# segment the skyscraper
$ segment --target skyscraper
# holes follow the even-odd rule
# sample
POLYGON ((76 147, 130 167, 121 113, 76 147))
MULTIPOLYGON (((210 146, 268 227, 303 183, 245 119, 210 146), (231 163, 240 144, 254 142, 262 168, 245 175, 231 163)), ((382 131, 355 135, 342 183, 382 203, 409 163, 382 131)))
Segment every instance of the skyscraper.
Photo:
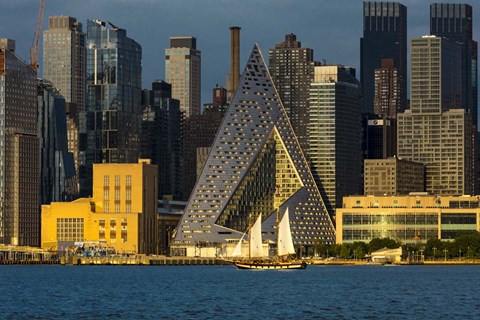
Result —
MULTIPOLYGON (((361 60, 360 64, 361 80, 363 91, 363 112, 372 112, 374 107, 375 87, 375 69, 380 68, 382 59, 393 59, 397 68, 401 74, 405 75, 407 68, 407 8, 402 4, 395 2, 384 2, 368 1, 363 3, 363 38, 361 38, 361 60)), ((406 106, 406 78, 400 79, 402 111, 406 106)))
POLYGON ((430 34, 447 38, 455 42, 461 46, 462 54, 461 62, 462 64, 462 87, 461 102, 456 106, 465 108, 471 116, 472 122, 478 128, 477 118, 478 90, 477 74, 478 72, 477 59, 477 42, 473 40, 473 32, 472 25, 473 21, 472 12, 472 8, 469 4, 449 3, 435 3, 430 5, 430 34))
POLYGON ((66 104, 65 100, 51 82, 43 79, 38 79, 38 109, 37 113, 38 117, 38 124, 37 129, 40 142, 40 182, 41 204, 47 204, 54 202, 71 201, 78 193, 73 154, 68 151, 67 136, 66 104))
POLYGON ((68 104, 69 113, 67 118, 68 142, 68 150, 73 153, 75 161, 75 168, 78 173, 78 112, 84 112, 86 107, 86 36, 82 29, 82 24, 72 17, 66 16, 51 16, 48 22, 48 29, 44 31, 43 40, 43 76, 55 86, 68 104))
POLYGON ((170 37, 170 48, 165 49, 166 73, 165 80, 172 85, 172 98, 180 100, 180 108, 184 111, 187 118, 192 115, 196 115, 200 114, 201 104, 201 53, 196 47, 196 38, 188 36, 186 37, 170 37))
POLYGON ((455 195, 472 194, 475 185, 474 178, 474 149, 472 136, 474 132, 470 116, 459 104, 462 90, 462 53, 460 45, 449 39, 433 36, 412 39, 411 50, 411 89, 411 109, 397 115, 398 131, 397 157, 424 163, 426 168, 426 191, 438 195, 455 195))
POLYGON ((310 166, 313 175, 329 213, 333 215, 336 208, 342 206, 342 198, 347 195, 360 194, 362 189, 362 141, 361 96, 360 85, 355 76, 355 69, 338 65, 316 66, 314 70, 314 80, 311 85, 309 102, 310 114, 310 136, 309 140, 310 148, 310 166))
POLYGON ((87 111, 81 118, 80 145, 80 166, 81 164, 80 176, 83 195, 90 195, 92 163, 137 163, 140 151, 141 107, 141 92, 142 50, 140 45, 135 41, 127 37, 127 31, 110 23, 110 28, 101 20, 87 20, 87 33, 88 37, 87 50, 87 75, 88 103, 87 111))
POLYGON ((151 159, 152 163, 157 165, 159 179, 158 180, 158 196, 160 200, 165 195, 170 195, 177 200, 182 199, 182 136, 184 124, 184 115, 179 106, 179 101, 171 98, 171 85, 161 80, 157 80, 152 83, 152 90, 148 90, 149 94, 144 101, 142 124, 142 135, 141 140, 142 148, 141 157, 151 159))
POLYGON ((313 49, 301 47, 301 42, 296 40, 296 36, 294 33, 285 35, 285 41, 275 45, 275 48, 269 50, 269 70, 276 88, 277 88, 280 98, 304 153, 308 156, 308 115, 309 111, 308 106, 309 86, 313 79, 313 69, 314 65, 313 56, 313 49))
POLYGON ((40 238, 39 179, 39 143, 37 135, 37 88, 36 71, 27 63, 15 54, 15 41, 7 39, 0 39, 0 178, 0 242, 5 244, 39 246, 40 238))
POLYGON ((263 221, 261 227, 265 237, 271 240, 275 239, 277 230, 276 223, 289 208, 292 238, 296 246, 313 246, 315 242, 334 243, 334 231, 332 222, 327 212, 281 102, 269 74, 259 48, 255 46, 248 60, 247 65, 221 125, 210 152, 177 228, 172 246, 174 253, 190 256, 213 256, 218 254, 219 244, 224 246, 235 239, 240 239, 249 226, 249 221, 261 216, 263 221), (204 250, 197 251, 199 247, 204 250))

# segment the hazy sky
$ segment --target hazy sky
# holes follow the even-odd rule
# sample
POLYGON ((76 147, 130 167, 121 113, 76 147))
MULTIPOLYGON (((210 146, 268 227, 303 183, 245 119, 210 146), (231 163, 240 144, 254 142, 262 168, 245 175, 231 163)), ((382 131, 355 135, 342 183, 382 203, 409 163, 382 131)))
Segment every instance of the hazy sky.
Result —
MULTIPOLYGON (((197 37, 197 47, 202 53, 202 102, 211 102, 211 89, 217 84, 224 86, 230 63, 230 26, 237 25, 241 27, 241 71, 255 42, 259 44, 268 63, 268 49, 284 39, 285 33, 295 33, 302 46, 313 48, 315 59, 329 63, 337 63, 356 67, 359 78, 359 45, 362 34, 362 0, 357 0, 47 0, 43 26, 47 27, 48 16, 57 15, 67 15, 75 17, 83 22, 86 32, 86 19, 99 19, 107 21, 127 30, 127 35, 141 44, 143 52, 143 88, 150 88, 152 80, 165 78, 164 52, 169 43, 169 36, 189 35, 197 37)), ((39 0, 0 0, 0 36, 15 39, 18 54, 27 60, 35 29, 39 6, 39 0)), ((429 0, 406 0, 401 2, 407 6, 408 18, 408 38, 421 36, 429 33, 429 0)), ((474 39, 478 41, 480 32, 480 1, 476 0, 462 1, 474 6, 474 39)), ((435 1, 439 2, 459 2, 457 1, 435 1)))

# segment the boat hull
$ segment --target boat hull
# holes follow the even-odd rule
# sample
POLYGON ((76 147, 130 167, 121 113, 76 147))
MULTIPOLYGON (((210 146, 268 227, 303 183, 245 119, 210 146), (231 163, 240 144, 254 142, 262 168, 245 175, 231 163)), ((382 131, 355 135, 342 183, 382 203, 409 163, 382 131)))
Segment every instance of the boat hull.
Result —
POLYGON ((292 269, 296 269, 298 270, 305 269, 307 265, 305 262, 289 262, 279 263, 259 262, 235 262, 235 266, 240 269, 248 269, 265 270, 269 270, 292 269))

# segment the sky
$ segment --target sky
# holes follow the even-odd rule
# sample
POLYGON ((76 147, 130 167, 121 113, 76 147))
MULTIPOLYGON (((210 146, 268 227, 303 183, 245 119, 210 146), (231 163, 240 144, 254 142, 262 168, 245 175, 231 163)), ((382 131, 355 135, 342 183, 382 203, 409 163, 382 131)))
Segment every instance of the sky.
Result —
MULTIPOLYGON (((356 0, 46 0, 43 29, 47 28, 48 17, 55 15, 66 15, 75 17, 83 23, 86 32, 86 19, 98 19, 111 22, 115 25, 127 30, 127 35, 141 44, 143 53, 142 64, 143 88, 151 88, 151 82, 157 79, 165 79, 165 48, 169 47, 169 36, 195 36, 197 40, 197 49, 201 50, 202 60, 202 103, 211 102, 211 91, 216 85, 225 86, 226 76, 230 69, 230 26, 240 26, 241 72, 255 42, 259 45, 268 64, 268 50, 284 40, 285 34, 295 33, 302 46, 314 49, 315 60, 321 61, 325 60, 329 64, 341 64, 355 67, 359 79, 360 41, 362 34, 362 0, 356 0)), ((0 38, 10 38, 16 40, 17 53, 27 61, 29 58, 29 49, 33 41, 40 0, 0 0, 0 38)), ((407 6, 408 18, 408 39, 415 38, 429 33, 429 6, 431 2, 426 0, 405 0, 400 2, 407 6)), ((480 2, 476 0, 460 1, 474 6, 474 39, 480 41, 480 2)), ((440 1, 435 2, 459 2, 457 1, 440 1)), ((40 65, 42 60, 40 48, 40 65)))

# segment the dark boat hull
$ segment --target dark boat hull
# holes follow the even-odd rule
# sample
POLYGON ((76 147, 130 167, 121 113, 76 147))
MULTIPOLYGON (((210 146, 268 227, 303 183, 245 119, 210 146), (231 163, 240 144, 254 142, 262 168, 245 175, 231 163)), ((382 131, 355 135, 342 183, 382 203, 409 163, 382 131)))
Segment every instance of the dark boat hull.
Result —
POLYGON ((247 269, 266 270, 270 270, 291 269, 305 269, 307 265, 305 262, 269 262, 235 262, 235 266, 240 269, 247 269))

